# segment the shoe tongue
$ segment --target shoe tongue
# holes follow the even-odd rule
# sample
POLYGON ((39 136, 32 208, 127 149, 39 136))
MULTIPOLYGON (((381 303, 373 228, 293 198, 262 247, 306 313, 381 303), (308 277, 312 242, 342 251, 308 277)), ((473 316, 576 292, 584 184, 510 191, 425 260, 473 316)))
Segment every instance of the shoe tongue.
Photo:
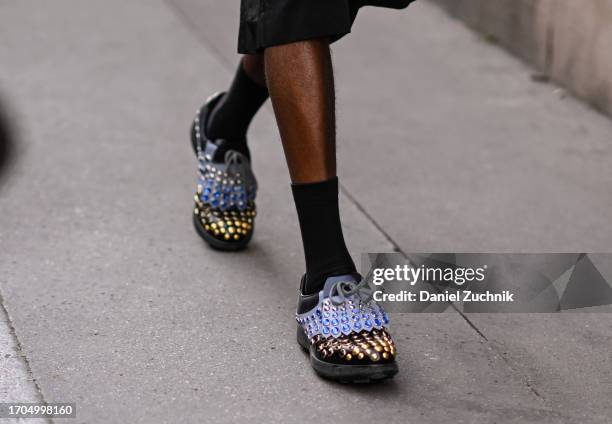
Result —
POLYGON ((323 290, 323 297, 327 297, 330 293, 333 286, 340 281, 343 282, 353 282, 356 284, 359 282, 354 274, 346 274, 344 275, 334 276, 326 278, 325 284, 323 290))
POLYGON ((225 156, 228 150, 232 150, 237 151, 243 154, 250 160, 250 153, 246 147, 246 144, 233 143, 227 140, 221 139, 213 141, 209 141, 207 144, 206 153, 209 153, 212 158, 213 162, 221 163, 225 163, 225 156), (210 153, 208 152, 210 147, 210 153))

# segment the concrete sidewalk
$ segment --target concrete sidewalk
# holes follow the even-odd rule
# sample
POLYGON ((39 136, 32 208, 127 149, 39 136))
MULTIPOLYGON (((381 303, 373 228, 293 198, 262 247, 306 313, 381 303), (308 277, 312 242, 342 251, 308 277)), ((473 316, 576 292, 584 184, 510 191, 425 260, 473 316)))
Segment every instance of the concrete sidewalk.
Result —
MULTIPOLYGON (((610 315, 484 315, 464 317, 458 314, 394 316, 393 325, 400 352, 401 375, 388 384, 364 387, 339 386, 316 378, 294 340, 294 299, 303 261, 286 169, 271 109, 261 111, 250 137, 259 184, 257 233, 249 251, 227 255, 209 250, 191 229, 190 213, 196 166, 186 136, 194 110, 210 92, 226 87, 236 65, 235 42, 238 3, 207 0, 130 1, 56 0, 51 9, 26 0, 0 5, 0 102, 16 116, 20 158, 0 197, 0 291, 14 334, 5 339, 18 350, 5 352, 23 393, 52 402, 77 402, 77 422, 301 422, 305 419, 336 422, 501 423, 608 422, 611 410, 610 315)), ((490 45, 425 1, 402 13, 367 8, 359 18, 353 35, 334 47, 338 84, 341 180, 345 190, 341 208, 352 253, 393 251, 610 251, 611 244, 612 123, 576 101, 560 97, 554 87, 530 82, 529 68, 490 45)), ((25 395, 0 390, 5 400, 22 401, 25 395)))

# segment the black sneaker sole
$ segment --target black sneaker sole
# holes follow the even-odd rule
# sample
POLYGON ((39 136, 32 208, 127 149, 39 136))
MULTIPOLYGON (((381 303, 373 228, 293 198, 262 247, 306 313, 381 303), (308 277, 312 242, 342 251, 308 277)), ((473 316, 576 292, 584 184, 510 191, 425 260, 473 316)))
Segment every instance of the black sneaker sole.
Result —
MULTIPOLYGON (((217 250, 224 251, 239 251, 245 249, 249 243, 253 235, 253 231, 250 231, 245 238, 239 241, 230 241, 228 242, 220 240, 211 235, 204 229, 200 220, 196 215, 192 213, 194 226, 199 236, 205 241, 213 248, 217 250)), ((254 222, 253 224, 253 230, 254 228, 254 222)))
POLYGON ((300 346, 309 353, 311 365, 317 374, 324 378, 342 383, 353 384, 366 384, 379 382, 394 377, 398 372, 398 367, 395 362, 383 364, 359 365, 345 365, 329 363, 320 360, 311 352, 312 347, 307 337, 302 328, 298 325, 297 332, 297 340, 300 346))

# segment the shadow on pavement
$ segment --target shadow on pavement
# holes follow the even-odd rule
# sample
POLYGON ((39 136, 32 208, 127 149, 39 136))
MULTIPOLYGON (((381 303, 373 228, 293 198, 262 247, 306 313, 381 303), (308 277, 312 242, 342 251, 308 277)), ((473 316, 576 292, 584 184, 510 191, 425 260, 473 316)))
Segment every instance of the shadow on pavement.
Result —
POLYGON ((6 179, 10 167, 8 166, 15 160, 15 130, 9 119, 8 110, 0 95, 0 184, 6 179))

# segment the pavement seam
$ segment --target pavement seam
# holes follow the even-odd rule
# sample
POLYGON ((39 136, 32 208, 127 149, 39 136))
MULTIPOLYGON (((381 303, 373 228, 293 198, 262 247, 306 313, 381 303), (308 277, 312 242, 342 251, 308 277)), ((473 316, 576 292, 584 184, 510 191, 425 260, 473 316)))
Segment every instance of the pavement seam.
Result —
MULTIPOLYGON (((486 336, 469 318, 465 313, 458 309, 454 303, 448 302, 450 305, 476 333, 494 352, 498 356, 505 362, 512 372, 519 375, 527 388, 540 400, 548 407, 546 399, 532 384, 529 378, 514 367, 511 362, 486 336)), ((382 227, 374 218, 345 187, 341 185, 341 191, 350 201, 365 217, 386 239, 393 247, 394 252, 399 253, 406 259, 409 260, 409 256, 389 234, 382 227)))
POLYGON ((402 254, 406 259, 407 256, 393 239, 382 227, 373 217, 370 213, 365 210, 365 209, 349 191, 344 185, 340 183, 339 185, 341 193, 345 195, 351 204, 352 203, 357 209, 357 210, 363 214, 367 221, 371 223, 377 231, 381 233, 381 234, 392 247, 394 252, 402 254))
MULTIPOLYGON (((17 354, 24 365, 28 376, 34 385, 37 394, 41 403, 46 404, 47 402, 43 393, 42 389, 34 375, 30 362, 26 355, 21 342, 17 335, 16 330, 10 315, 5 305, 4 296, 0 295, 0 314, 2 314, 6 321, 6 325, 8 326, 9 332, 14 342, 17 349, 17 354)), ((46 419, 46 422, 53 424, 53 419, 46 419)))

